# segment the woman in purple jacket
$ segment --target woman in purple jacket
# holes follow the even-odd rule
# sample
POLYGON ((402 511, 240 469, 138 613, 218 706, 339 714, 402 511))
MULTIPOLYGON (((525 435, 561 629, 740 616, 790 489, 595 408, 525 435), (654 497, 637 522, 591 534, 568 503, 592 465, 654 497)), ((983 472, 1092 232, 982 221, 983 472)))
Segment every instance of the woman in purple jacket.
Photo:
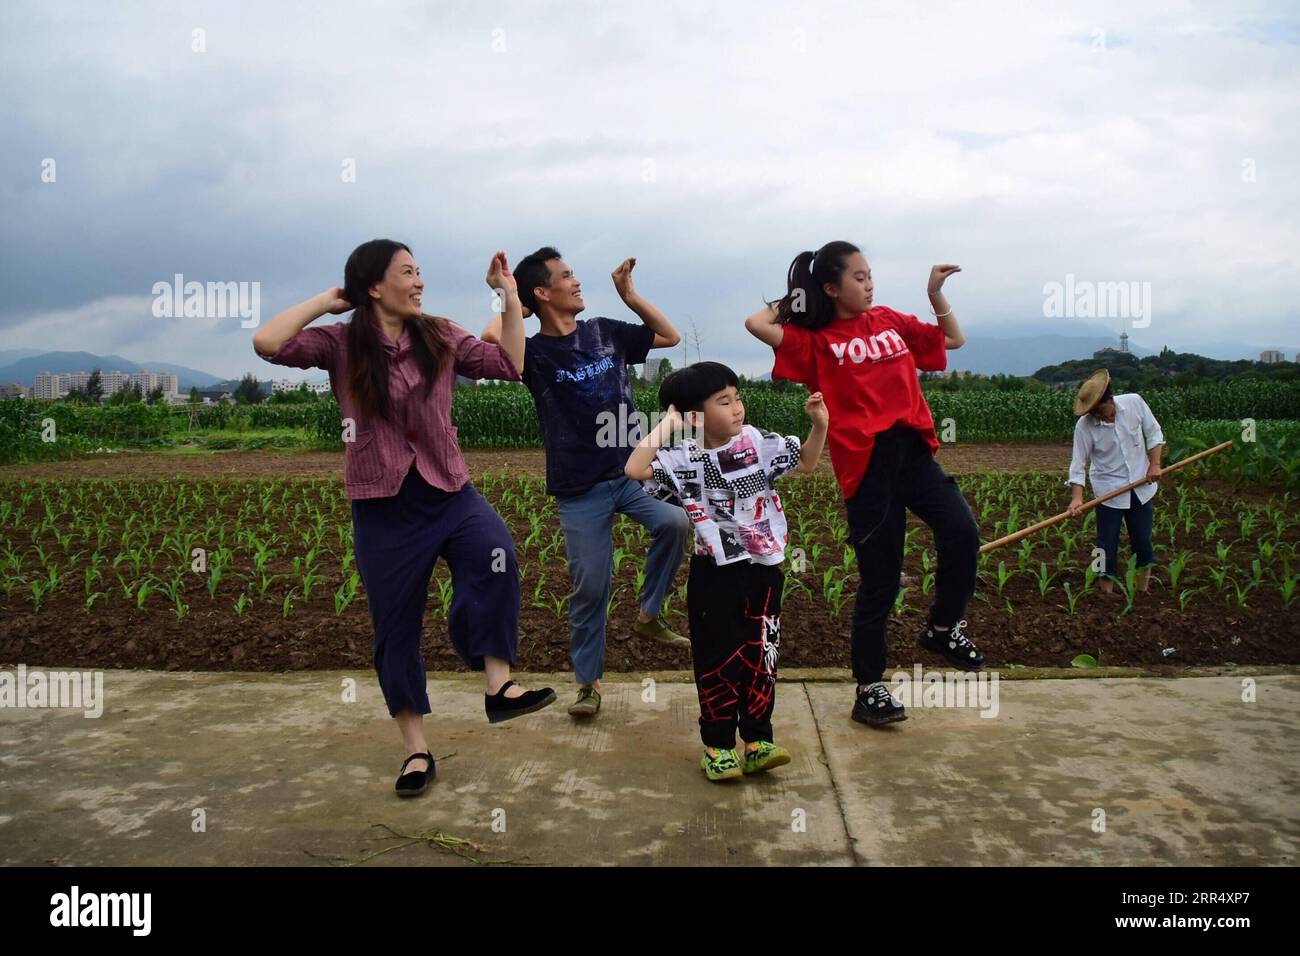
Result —
POLYGON ((486 671, 485 711, 493 723, 536 711, 556 700, 553 689, 525 690, 510 680, 510 666, 516 659, 520 602, 519 573, 508 527, 470 482, 450 418, 454 378, 518 380, 525 347, 521 306, 504 253, 495 254, 486 279, 504 307, 501 344, 483 342, 448 320, 421 312, 423 279, 407 245, 389 240, 373 240, 354 249, 345 266, 345 283, 280 313, 252 337, 255 352, 270 363, 327 369, 343 420, 345 494, 351 501, 356 561, 368 598, 374 630, 373 660, 389 712, 397 721, 408 753, 395 787, 399 796, 418 796, 435 775, 435 765, 423 732, 423 715, 431 712, 420 645, 428 585, 436 559, 443 557, 451 571, 454 595, 449 616, 450 639, 469 668, 486 671), (319 316, 354 311, 350 322, 306 329, 319 316))

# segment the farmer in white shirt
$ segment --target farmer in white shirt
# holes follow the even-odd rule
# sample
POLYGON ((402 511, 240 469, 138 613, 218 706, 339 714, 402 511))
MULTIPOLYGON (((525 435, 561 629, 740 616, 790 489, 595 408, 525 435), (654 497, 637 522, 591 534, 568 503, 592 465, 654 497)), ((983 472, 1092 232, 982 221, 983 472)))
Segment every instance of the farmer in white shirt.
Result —
POLYGON ((1084 467, 1090 463, 1089 476, 1094 497, 1100 496, 1145 477, 1147 483, 1102 503, 1096 510, 1097 546, 1103 550, 1105 563, 1100 584, 1103 591, 1112 593, 1121 568, 1117 558, 1121 520, 1127 525, 1132 549, 1137 556, 1138 586, 1144 593, 1149 587, 1150 568, 1155 562, 1152 544, 1153 508, 1164 440, 1161 428, 1146 402, 1136 393, 1113 395, 1108 371, 1102 369, 1089 377, 1081 386, 1075 400, 1074 413, 1080 417, 1076 424, 1068 483, 1073 491, 1069 511, 1076 518, 1083 503, 1084 467))

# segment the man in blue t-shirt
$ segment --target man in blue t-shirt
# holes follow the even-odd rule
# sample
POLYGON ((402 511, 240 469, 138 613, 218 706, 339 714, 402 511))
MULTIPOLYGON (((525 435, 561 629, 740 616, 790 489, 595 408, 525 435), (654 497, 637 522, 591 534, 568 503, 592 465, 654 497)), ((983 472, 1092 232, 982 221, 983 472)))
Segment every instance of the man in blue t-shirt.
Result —
MULTIPOLYGON (((628 258, 611 274, 618 294, 644 325, 599 317, 579 321, 576 316, 585 309, 579 281, 556 249, 546 246, 522 260, 513 271, 526 315, 537 314, 542 329, 527 339, 521 377, 534 399, 546 455, 547 492, 555 496, 565 537, 572 591, 569 609, 571 655, 579 696, 568 712, 575 716, 594 716, 599 709, 605 649, 605 621, 611 588, 613 515, 623 513, 652 532, 635 634, 687 649, 690 641, 672 631, 660 617, 660 606, 682 559, 691 528, 683 510, 647 495, 641 484, 625 477, 626 460, 641 439, 626 366, 645 363, 649 349, 675 347, 681 336, 659 310, 635 292, 631 275, 636 259, 628 258)), ((500 314, 491 319, 481 338, 485 341, 499 341, 500 314)))

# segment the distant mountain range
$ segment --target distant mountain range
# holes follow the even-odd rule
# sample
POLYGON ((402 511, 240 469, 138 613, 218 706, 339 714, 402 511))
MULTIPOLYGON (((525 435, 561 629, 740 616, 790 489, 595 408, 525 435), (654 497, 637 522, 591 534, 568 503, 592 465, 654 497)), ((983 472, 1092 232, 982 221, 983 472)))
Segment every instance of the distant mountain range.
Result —
POLYGON ((1128 350, 1139 358, 1156 354, 1166 345, 1178 352, 1191 353, 1222 360, 1257 359, 1267 349, 1280 349, 1289 362, 1295 359, 1300 346, 1274 343, 1256 344, 1240 340, 1197 343, 1167 340, 1158 322, 1145 329, 1126 328, 1121 322, 1112 328, 1105 322, 1058 318, 983 323, 975 322, 964 325, 968 342, 959 350, 948 353, 949 370, 967 370, 985 374, 999 373, 1028 376, 1045 366, 1089 357, 1103 347, 1119 348, 1121 331, 1129 333, 1128 350))
MULTIPOLYGON (((128 373, 142 371, 174 373, 177 377, 179 392, 188 392, 193 385, 201 389, 210 389, 227 384, 227 380, 202 371, 168 362, 136 362, 117 355, 102 355, 81 351, 63 351, 47 352, 31 349, 0 350, 0 383, 18 383, 31 388, 39 372, 59 374, 81 371, 89 372, 98 367, 102 373, 117 371, 128 373)), ((237 379, 230 387, 238 384, 237 379)))
MULTIPOLYGON (((949 371, 968 371, 989 375, 999 373, 1028 377, 1041 368, 1074 359, 1087 358, 1104 347, 1119 348, 1114 338, 1087 336, 1041 335, 1000 338, 989 336, 968 336, 966 343, 958 350, 950 350, 947 355, 949 371)), ((1129 342, 1129 351, 1139 358, 1157 353, 1129 342)))

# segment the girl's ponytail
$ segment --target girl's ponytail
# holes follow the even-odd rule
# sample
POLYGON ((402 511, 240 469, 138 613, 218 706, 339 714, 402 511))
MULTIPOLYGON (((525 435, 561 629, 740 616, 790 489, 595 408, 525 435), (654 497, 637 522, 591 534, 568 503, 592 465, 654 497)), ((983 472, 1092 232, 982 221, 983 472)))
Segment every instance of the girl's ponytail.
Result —
POLYGON ((780 324, 788 323, 813 330, 822 328, 834 320, 836 313, 834 300, 825 292, 824 284, 838 284, 845 267, 844 258, 860 251, 854 244, 843 241, 833 241, 814 251, 803 251, 796 256, 789 269, 786 295, 774 303, 780 324))

